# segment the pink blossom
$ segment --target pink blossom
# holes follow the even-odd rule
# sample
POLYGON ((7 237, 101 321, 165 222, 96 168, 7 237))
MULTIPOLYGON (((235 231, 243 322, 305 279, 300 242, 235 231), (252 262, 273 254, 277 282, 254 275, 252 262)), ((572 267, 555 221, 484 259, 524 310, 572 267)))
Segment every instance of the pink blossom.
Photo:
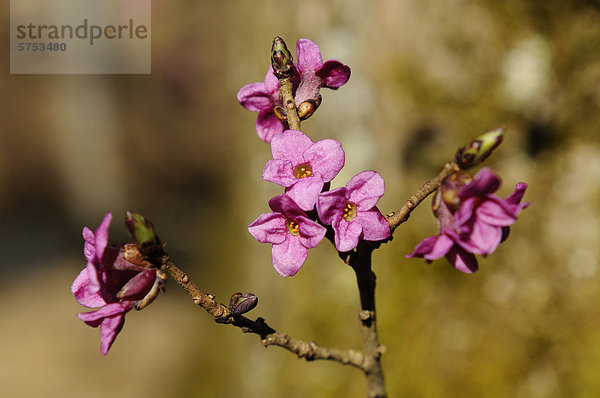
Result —
POLYGON ((336 60, 329 60, 323 63, 319 46, 308 39, 298 39, 296 45, 297 60, 296 67, 300 77, 300 83, 295 94, 295 99, 297 106, 306 100, 315 99, 319 96, 319 92, 321 87, 336 89, 342 86, 349 80, 351 71, 349 67, 336 60))
POLYGON ((439 201, 439 208, 437 212, 440 228, 440 234, 425 239, 415 247, 414 251, 406 257, 422 257, 428 262, 445 256, 452 265, 461 272, 472 273, 479 269, 475 254, 486 256, 495 251, 499 244, 507 238, 509 231, 509 226, 515 222, 520 211, 530 205, 521 202, 528 184, 518 183, 515 188, 514 192, 504 200, 493 194, 500 186, 502 180, 487 168, 483 168, 470 183, 458 187, 458 205, 454 206, 443 199, 439 201))
POLYGON ((345 155, 340 142, 330 139, 321 140, 315 143, 299 130, 287 130, 274 136, 271 145, 273 159, 268 161, 263 171, 263 179, 273 182, 286 188, 286 192, 301 209, 309 211, 314 208, 319 194, 322 190, 325 183, 330 181, 337 175, 344 165, 345 155))
POLYGON ((279 90, 280 86, 278 80, 273 74, 273 70, 270 66, 263 82, 253 83, 243 86, 239 91, 237 95, 237 99, 242 106, 250 111, 258 112, 257 120, 255 125, 258 136, 265 142, 270 143, 273 136, 278 133, 283 131, 287 126, 287 124, 278 119, 274 112, 275 106, 282 106, 279 90))
POLYGON ((261 243, 272 243, 272 258, 273 266, 280 275, 285 277, 295 275, 302 266, 308 254, 308 249, 316 247, 325 235, 326 229, 308 218, 305 213, 288 195, 284 194, 273 198, 269 201, 269 205, 273 212, 262 214, 248 226, 249 232, 261 243))
POLYGON ((387 239, 390 235, 390 229, 387 220, 380 212, 376 206, 379 199, 384 195, 385 183, 382 177, 376 171, 365 171, 354 176, 345 187, 322 193, 318 197, 317 209, 320 220, 327 225, 332 225, 335 232, 335 246, 338 251, 345 252, 354 249, 358 244, 359 240, 376 241, 387 239))
POLYGON ((87 266, 78 275, 71 286, 71 290, 79 304, 89 308, 99 308, 94 311, 78 314, 79 318, 91 327, 100 327, 101 341, 101 352, 106 355, 116 337, 123 327, 126 313, 137 305, 139 301, 145 298, 157 281, 157 273, 155 269, 148 269, 128 262, 121 256, 119 247, 107 247, 108 241, 108 231, 112 218, 111 213, 107 213, 95 233, 85 226, 83 230, 84 244, 84 255, 87 261, 87 266))

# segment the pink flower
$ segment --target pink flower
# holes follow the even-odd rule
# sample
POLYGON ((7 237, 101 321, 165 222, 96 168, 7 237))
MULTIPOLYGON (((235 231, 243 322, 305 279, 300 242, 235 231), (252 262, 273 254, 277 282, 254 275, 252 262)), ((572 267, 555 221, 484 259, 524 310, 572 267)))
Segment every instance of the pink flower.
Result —
POLYGON ((297 89, 295 95, 296 104, 299 105, 304 101, 317 98, 321 87, 336 89, 342 86, 349 80, 351 71, 349 67, 336 60, 329 60, 323 63, 319 46, 308 39, 299 39, 296 44, 297 61, 296 66, 298 72, 300 76, 300 84, 297 89))
MULTIPOLYGON (((452 189, 458 193, 445 195, 443 185, 436 197, 439 207, 436 211, 440 227, 440 235, 428 237, 416 246, 413 252, 406 257, 422 257, 428 262, 445 256, 452 265, 460 271, 467 273, 473 273, 479 268, 475 254, 486 256, 494 252, 499 244, 507 238, 509 231, 509 226, 515 222, 520 211, 529 206, 529 203, 520 203, 528 185, 524 183, 517 183, 514 192, 504 200, 493 194, 500 186, 502 180, 487 168, 483 168, 469 184, 457 184, 452 189), (454 201, 447 198, 456 198, 454 201)), ((456 182, 446 180, 452 185, 456 182)), ((448 187, 445 181, 444 185, 448 187)))
POLYGON ((273 71, 270 66, 263 82, 253 83, 243 86, 239 91, 237 95, 237 99, 242 106, 250 111, 258 112, 258 116, 255 125, 258 136, 264 141, 269 143, 274 135, 284 130, 287 126, 287 124, 278 119, 274 112, 274 107, 282 105, 279 93, 279 84, 278 79, 273 75, 273 71))
POLYGON ((295 275, 302 266, 308 254, 308 249, 316 247, 325 235, 326 229, 308 218, 304 212, 290 197, 285 194, 273 198, 269 201, 269 205, 273 212, 262 214, 248 226, 248 230, 260 243, 272 243, 272 256, 273 266, 280 275, 285 277, 295 275))
POLYGON ((358 245, 359 240, 376 241, 387 239, 390 235, 389 223, 376 207, 378 200, 384 195, 385 183, 382 177, 376 171, 365 171, 353 177, 345 187, 322 193, 318 197, 317 209, 320 220, 327 225, 332 225, 335 232, 335 246, 338 251, 345 252, 352 250, 358 245))
POLYGON ((325 183, 330 181, 337 175, 344 165, 345 155, 340 142, 330 139, 321 140, 315 143, 299 130, 287 130, 282 133, 275 135, 271 143, 272 159, 268 161, 263 171, 263 179, 273 182, 286 188, 286 192, 301 209, 309 211, 314 208, 319 194, 322 190, 325 183))
POLYGON ((94 311, 78 314, 79 318, 91 327, 100 327, 101 341, 101 352, 106 355, 116 337, 123 327, 125 314, 130 310, 137 307, 159 281, 156 270, 146 268, 130 263, 123 258, 118 247, 107 247, 108 239, 108 231, 112 218, 111 213, 107 213, 95 233, 85 226, 83 230, 84 244, 84 255, 87 261, 87 265, 76 278, 71 286, 71 290, 79 304, 89 308, 100 308, 94 311))

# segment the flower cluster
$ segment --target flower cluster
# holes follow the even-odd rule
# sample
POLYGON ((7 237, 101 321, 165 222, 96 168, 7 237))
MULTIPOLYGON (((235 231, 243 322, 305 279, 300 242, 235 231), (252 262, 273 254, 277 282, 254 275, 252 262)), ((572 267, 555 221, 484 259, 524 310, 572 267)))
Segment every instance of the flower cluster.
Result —
MULTIPOLYGON (((345 84, 350 79, 350 68, 336 60, 330 60, 323 62, 319 47, 309 39, 298 39, 297 44, 297 61, 294 65, 293 88, 296 104, 300 108, 304 108, 303 104, 317 106, 321 100, 319 93, 321 88, 337 89, 345 84)), ((247 84, 238 91, 237 98, 240 104, 249 111, 258 112, 256 123, 256 130, 259 137, 268 144, 276 134, 282 132, 288 127, 286 122, 276 113, 276 108, 282 106, 279 83, 273 72, 273 68, 270 66, 263 82, 247 84)), ((305 117, 311 116, 308 113, 305 117)))
POLYGON ((79 318, 88 325, 94 327, 100 327, 101 343, 101 352, 106 355, 124 324, 125 314, 134 308, 141 309, 150 303, 164 286, 164 275, 141 257, 139 250, 136 245, 128 244, 117 246, 108 246, 108 231, 112 218, 111 213, 107 213, 98 228, 93 232, 87 227, 83 228, 84 248, 84 255, 87 261, 87 265, 76 278, 71 286, 71 290, 79 304, 89 308, 99 308, 93 311, 78 314, 79 318))
POLYGON ((273 136, 271 144, 273 159, 268 161, 263 171, 263 178, 285 188, 285 193, 270 200, 269 205, 274 212, 261 215, 249 225, 249 231, 260 243, 272 243, 272 259, 275 269, 283 276, 294 276, 303 264, 307 256, 308 249, 316 247, 325 235, 327 229, 321 225, 330 225, 335 233, 335 245, 338 251, 346 252, 356 248, 360 239, 374 241, 387 239, 391 233, 387 221, 375 206, 384 191, 384 182, 380 175, 372 170, 357 174, 345 187, 329 191, 324 191, 325 183, 331 182, 344 165, 345 155, 340 143, 331 139, 322 140, 315 143, 299 130, 286 130, 273 136), (316 207, 318 220, 313 211, 316 207))
POLYGON ((518 214, 530 204, 521 202, 528 184, 518 182, 513 193, 504 200, 494 194, 501 185, 501 179, 487 168, 483 168, 473 179, 464 172, 455 173, 446 179, 434 198, 433 210, 439 221, 440 235, 425 238, 407 257, 422 257, 428 262, 446 256, 447 260, 457 269, 465 273, 473 273, 479 268, 475 254, 485 256, 495 251, 499 244, 509 236, 509 226, 516 221, 518 214))

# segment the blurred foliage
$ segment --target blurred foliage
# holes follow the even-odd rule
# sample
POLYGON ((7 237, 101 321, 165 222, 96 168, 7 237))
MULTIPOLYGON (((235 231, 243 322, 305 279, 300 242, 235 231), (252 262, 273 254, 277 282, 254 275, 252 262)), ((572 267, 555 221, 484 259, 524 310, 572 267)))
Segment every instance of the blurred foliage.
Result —
MULTIPOLYGON (((6 396, 112 397, 278 397, 363 397, 364 380, 357 370, 326 362, 307 363, 229 327, 216 325, 170 282, 167 293, 141 314, 129 314, 123 331, 106 359, 99 353, 99 332, 84 325, 73 315, 80 310, 67 288, 83 265, 81 227, 96 226, 109 209, 118 221, 129 208, 150 217, 175 261, 204 289, 226 302, 234 291, 253 291, 260 301, 252 316, 264 316, 271 325, 294 336, 341 348, 358 347, 357 293, 352 272, 343 265, 327 242, 312 251, 299 275, 284 280, 271 268, 269 248, 254 241, 246 231, 247 224, 268 209, 267 200, 279 192, 279 187, 261 180, 260 173, 271 152, 254 134, 255 115, 239 107, 234 95, 242 85, 264 79, 272 36, 280 35, 290 43, 307 36, 320 45, 325 59, 338 58, 353 68, 350 83, 336 92, 324 90, 322 107, 302 127, 315 140, 331 137, 342 141, 348 162, 331 186, 338 187, 361 170, 377 169, 386 180, 388 190, 379 205, 383 212, 396 211, 424 180, 433 177, 458 148, 486 130, 505 124, 507 138, 485 163, 503 177, 502 197, 508 195, 519 180, 530 184, 525 199, 532 202, 497 253, 480 261, 481 270, 470 277, 453 270, 443 259, 430 265, 403 258, 421 239, 438 231, 427 201, 375 256, 380 338, 388 349, 383 359, 391 397, 600 397, 600 287, 598 271, 600 224, 600 7, 597 1, 416 1, 412 0, 279 2, 267 0, 248 2, 153 1, 153 55, 151 76, 8 76, 8 57, 0 81, 3 124, 0 133, 0 242, 2 275, 0 338, 3 342, 0 381, 6 396)), ((115 220, 112 241, 126 240, 125 228, 115 220)), ((6 31, 10 22, 6 10, 0 21, 6 31)), ((8 55, 8 40, 0 44, 8 55)))

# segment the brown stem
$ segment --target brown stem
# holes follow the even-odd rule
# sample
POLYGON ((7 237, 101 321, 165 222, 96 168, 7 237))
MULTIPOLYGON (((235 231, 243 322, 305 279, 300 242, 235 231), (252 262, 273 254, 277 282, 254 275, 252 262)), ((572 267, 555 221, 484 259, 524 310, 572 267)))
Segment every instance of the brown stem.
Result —
POLYGON ((214 317, 215 321, 219 323, 228 324, 238 327, 245 333, 252 333, 258 335, 265 346, 279 346, 308 361, 323 359, 335 361, 346 365, 350 365, 365 371, 363 356, 361 352, 354 350, 344 350, 319 346, 315 343, 289 337, 286 333, 278 332, 272 328, 260 316, 255 321, 240 315, 233 315, 227 306, 216 301, 214 295, 203 293, 189 278, 186 273, 180 269, 165 255, 162 259, 162 270, 170 275, 192 298, 193 302, 201 307, 214 317))
POLYGON ((286 111, 287 117, 287 122, 290 129, 299 130, 301 129, 300 119, 298 115, 293 94, 293 86, 291 81, 289 77, 279 79, 280 89, 280 93, 282 100, 283 106, 286 111))
POLYGON ((379 245, 362 241, 357 248, 349 258, 350 266, 354 269, 356 276, 360 295, 361 309, 359 316, 361 327, 362 351, 364 359, 362 368, 366 377, 368 398, 382 398, 387 397, 385 382, 380 359, 386 348, 379 344, 376 323, 375 296, 376 277, 371 267, 372 255, 373 250, 379 245))
POLYGON ((434 192, 449 175, 459 170, 459 168, 457 164, 453 162, 448 162, 438 176, 431 180, 424 183, 414 195, 410 197, 400 210, 400 211, 393 213, 387 217, 388 222, 392 231, 393 232, 399 225, 408 220, 412 211, 429 195, 434 192))

